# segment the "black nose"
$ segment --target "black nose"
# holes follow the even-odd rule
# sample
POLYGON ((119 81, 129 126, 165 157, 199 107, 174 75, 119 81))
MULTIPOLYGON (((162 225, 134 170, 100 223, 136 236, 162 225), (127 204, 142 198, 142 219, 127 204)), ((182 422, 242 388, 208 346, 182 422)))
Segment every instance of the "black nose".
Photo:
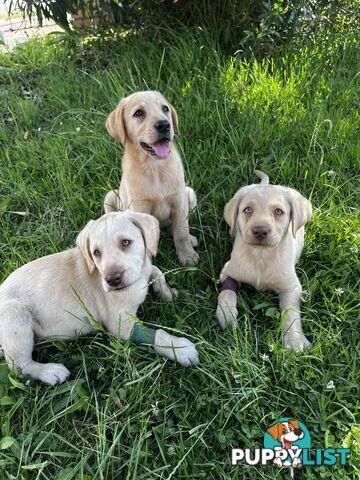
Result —
POLYGON ((169 132, 170 128, 170 124, 169 121, 165 120, 160 120, 162 121, 158 121, 154 124, 156 130, 161 133, 165 133, 169 132))
POLYGON ((301 436, 302 432, 302 430, 300 429, 295 429, 294 431, 295 435, 300 436, 301 436))
POLYGON ((255 238, 259 239, 263 239, 266 238, 269 232, 269 228, 262 226, 256 226, 258 227, 254 227, 252 231, 255 238))
POLYGON ((118 286, 122 283, 123 273, 124 272, 114 272, 110 273, 105 276, 105 280, 109 286, 116 287, 118 286))

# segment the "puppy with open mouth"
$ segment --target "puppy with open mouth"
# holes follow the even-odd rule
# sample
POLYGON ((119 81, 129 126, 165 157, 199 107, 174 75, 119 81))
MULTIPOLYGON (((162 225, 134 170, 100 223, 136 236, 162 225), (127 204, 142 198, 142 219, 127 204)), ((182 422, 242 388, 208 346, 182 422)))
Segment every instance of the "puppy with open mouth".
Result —
POLYGON ((184 172, 181 158, 173 142, 175 135, 179 133, 177 113, 174 108, 158 91, 145 91, 135 93, 121 100, 118 106, 107 118, 106 126, 110 134, 124 145, 124 153, 122 161, 122 176, 119 189, 108 192, 105 198, 104 206, 105 212, 109 212, 129 209, 153 215, 157 218, 162 228, 169 228, 173 237, 180 265, 194 265, 198 263, 199 257, 193 248, 197 246, 197 240, 194 236, 190 235, 188 221, 189 211, 195 207, 197 203, 196 195, 193 189, 185 185, 184 172))
MULTIPOLYGON (((273 425, 267 429, 267 433, 271 435, 273 439, 278 441, 281 445, 281 447, 275 447, 274 450, 280 450, 282 449, 289 450, 291 449, 296 450, 300 447, 292 444, 304 438, 304 432, 301 428, 298 420, 294 419, 289 419, 288 421, 278 422, 273 425)), ((284 461, 277 457, 274 460, 274 465, 280 468, 283 466, 292 466, 298 469, 301 465, 301 460, 299 457, 295 457, 292 461, 286 460, 284 461)))
POLYGON ((256 170, 256 175, 261 179, 261 183, 242 187, 226 205, 224 211, 224 216, 234 240, 234 244, 230 259, 225 265, 220 276, 222 287, 219 295, 216 316, 222 328, 237 321, 237 289, 241 283, 246 283, 259 290, 270 289, 278 293, 282 318, 282 335, 284 347, 290 351, 299 351, 310 345, 302 330, 300 308, 301 285, 296 274, 295 266, 301 254, 304 243, 304 225, 310 221, 312 213, 311 203, 294 189, 281 186, 269 185, 269 176, 256 170))

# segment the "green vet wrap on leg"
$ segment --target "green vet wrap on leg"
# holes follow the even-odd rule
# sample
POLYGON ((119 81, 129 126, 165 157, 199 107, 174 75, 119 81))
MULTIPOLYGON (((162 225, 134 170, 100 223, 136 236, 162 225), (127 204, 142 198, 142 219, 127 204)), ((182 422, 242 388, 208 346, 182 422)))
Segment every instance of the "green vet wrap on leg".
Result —
POLYGON ((154 345, 155 341, 156 330, 151 328, 143 327, 139 324, 135 324, 131 332, 129 339, 132 342, 138 344, 149 344, 154 345))

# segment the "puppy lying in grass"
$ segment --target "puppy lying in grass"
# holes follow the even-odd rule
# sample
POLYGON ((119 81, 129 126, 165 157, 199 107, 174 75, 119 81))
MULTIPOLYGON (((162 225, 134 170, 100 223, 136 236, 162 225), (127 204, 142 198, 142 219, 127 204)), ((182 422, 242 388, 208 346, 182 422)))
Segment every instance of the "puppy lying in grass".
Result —
POLYGON ((200 258, 193 248, 197 246, 197 239, 189 233, 188 217, 189 211, 197 205, 196 193, 189 187, 185 186, 184 173, 181 158, 173 142, 174 135, 178 133, 178 118, 175 109, 158 91, 145 91, 135 93, 123 99, 107 119, 106 126, 110 134, 124 145, 124 155, 122 161, 122 176, 119 190, 109 191, 105 197, 104 208, 106 213, 113 211, 129 209, 154 215, 159 221, 162 228, 169 228, 173 237, 180 265, 196 265, 200 258))
POLYGON ((224 211, 225 220, 230 227, 230 233, 235 237, 231 258, 225 265, 221 273, 222 290, 219 295, 216 315, 222 329, 227 325, 235 323, 237 318, 237 289, 241 282, 249 284, 258 290, 271 289, 279 294, 280 306, 282 317, 282 337, 284 347, 290 351, 300 351, 310 345, 302 330, 300 311, 301 286, 296 274, 295 266, 302 252, 304 241, 304 225, 310 221, 312 213, 310 202, 294 189, 280 186, 269 185, 269 177, 265 174, 256 170, 256 175, 261 179, 261 183, 242 187, 226 205, 224 211))
POLYGON ((23 266, 10 275, 0 287, 0 344, 10 369, 18 369, 24 374, 52 385, 64 382, 70 373, 64 365, 53 363, 39 363, 32 359, 34 337, 50 337, 71 338, 78 334, 89 334, 93 329, 87 311, 111 333, 123 340, 132 339, 141 343, 153 343, 156 352, 185 366, 190 366, 198 363, 198 355, 194 345, 186 339, 173 336, 161 329, 155 330, 147 329, 143 332, 134 322, 134 317, 140 304, 144 301, 147 293, 149 281, 153 280, 152 287, 159 296, 167 300, 172 299, 172 293, 159 269, 152 265, 152 256, 156 256, 159 237, 159 222, 150 215, 128 211, 107 214, 95 221, 90 221, 80 233, 77 239, 77 247, 63 252, 43 257, 23 266))

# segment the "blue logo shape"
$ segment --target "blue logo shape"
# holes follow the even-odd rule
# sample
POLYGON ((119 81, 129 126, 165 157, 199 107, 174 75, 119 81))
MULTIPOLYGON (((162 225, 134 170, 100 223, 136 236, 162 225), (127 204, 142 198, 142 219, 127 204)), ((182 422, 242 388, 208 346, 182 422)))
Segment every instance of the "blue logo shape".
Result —
MULTIPOLYGON (((297 419, 286 417, 273 422, 264 434, 264 448, 276 450, 282 449, 287 451, 291 450, 295 451, 299 449, 303 450, 306 449, 310 449, 311 445, 311 435, 305 424, 297 419)), ((281 464, 283 466, 289 466, 293 464, 289 455, 281 464)), ((302 462, 302 452, 299 457, 302 462)))

